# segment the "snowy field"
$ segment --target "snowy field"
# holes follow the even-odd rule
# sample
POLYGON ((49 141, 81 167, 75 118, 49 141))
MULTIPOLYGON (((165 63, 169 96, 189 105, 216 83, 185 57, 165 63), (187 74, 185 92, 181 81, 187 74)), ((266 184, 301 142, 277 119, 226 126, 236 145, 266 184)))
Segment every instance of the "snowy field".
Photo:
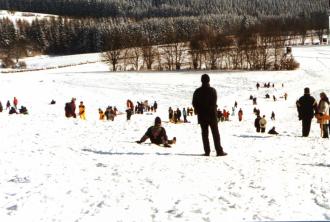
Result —
POLYGON ((303 88, 309 86, 312 94, 318 101, 321 90, 330 95, 330 47, 293 48, 294 53, 301 66, 299 70, 291 72, 210 72, 211 84, 218 90, 218 106, 230 110, 236 100, 244 113, 242 122, 238 121, 237 115, 230 117, 232 121, 219 123, 222 145, 229 156, 216 158, 211 136, 211 157, 200 156, 203 152, 200 129, 195 116, 189 118, 189 124, 177 124, 163 123, 169 137, 177 136, 177 144, 168 150, 148 143, 140 145, 133 142, 140 138, 158 115, 166 122, 168 106, 184 108, 191 105, 193 91, 200 86, 200 72, 140 73, 128 72, 109 73, 106 65, 98 63, 45 71, 11 74, 0 74, 0 99, 3 105, 16 96, 20 105, 27 105, 30 115, 8 115, 6 111, 0 114, 0 221, 38 221, 67 222, 110 221, 231 221, 288 220, 330 220, 330 140, 320 138, 320 128, 314 119, 309 138, 301 138, 301 124, 298 120, 295 102, 303 93, 303 88), (135 102, 145 100, 159 102, 159 111, 153 115, 133 115, 131 121, 126 121, 125 115, 120 115, 112 122, 98 120, 98 107, 103 109, 108 105, 117 106, 120 111, 124 112, 127 98, 135 102), (267 132, 273 125, 281 135, 275 136, 256 134, 253 124, 254 120, 253 107, 250 95, 256 96, 261 114, 267 117, 267 132), (64 118, 64 104, 73 97, 86 104, 87 120, 64 118), (262 88, 257 91, 255 86, 257 82, 262 84, 268 82, 275 83, 275 88, 262 88), (277 97, 278 101, 264 99, 266 92, 277 97), (270 115, 273 110, 277 119, 271 122, 270 115), (279 97, 288 92, 288 100, 279 97), (56 105, 48 105, 52 99, 56 100, 56 105))
POLYGON ((29 12, 22 12, 16 11, 10 12, 7 10, 0 10, 0 19, 8 18, 9 19, 12 21, 16 21, 21 20, 28 21, 26 22, 32 23, 33 20, 38 19, 48 19, 54 17, 58 17, 55 15, 48 14, 29 12))

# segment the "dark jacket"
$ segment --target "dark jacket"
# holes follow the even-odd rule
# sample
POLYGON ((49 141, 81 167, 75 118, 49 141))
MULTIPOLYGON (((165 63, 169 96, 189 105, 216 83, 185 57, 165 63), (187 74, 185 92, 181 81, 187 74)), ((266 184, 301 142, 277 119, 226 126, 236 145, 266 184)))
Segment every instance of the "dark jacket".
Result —
POLYGON ((255 120, 254 124, 255 128, 260 128, 260 123, 259 123, 261 118, 262 117, 258 116, 257 117, 255 120))
POLYGON ((146 137, 150 139, 152 143, 157 144, 162 144, 166 142, 168 140, 165 129, 163 127, 159 126, 150 126, 145 134, 145 138, 146 137))
POLYGON ((304 94, 296 103, 298 111, 299 119, 312 119, 317 108, 317 103, 314 97, 313 97, 308 94, 304 94))
POLYGON ((193 95, 193 99, 192 104, 198 116, 198 123, 201 124, 216 124, 217 122, 217 104, 216 106, 217 100, 217 93, 215 89, 209 86, 211 85, 208 84, 203 84, 200 88, 196 89, 193 95))

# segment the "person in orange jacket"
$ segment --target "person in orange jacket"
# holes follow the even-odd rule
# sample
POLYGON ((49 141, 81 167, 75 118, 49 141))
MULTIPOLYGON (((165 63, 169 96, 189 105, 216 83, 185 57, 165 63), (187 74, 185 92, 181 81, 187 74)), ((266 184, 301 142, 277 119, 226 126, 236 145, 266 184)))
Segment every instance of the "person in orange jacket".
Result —
POLYGON ((85 107, 83 103, 83 101, 81 101, 79 107, 79 115, 82 120, 86 120, 85 107))
POLYGON ((99 120, 104 120, 105 116, 105 115, 102 109, 99 108, 98 110, 99 112, 99 120))

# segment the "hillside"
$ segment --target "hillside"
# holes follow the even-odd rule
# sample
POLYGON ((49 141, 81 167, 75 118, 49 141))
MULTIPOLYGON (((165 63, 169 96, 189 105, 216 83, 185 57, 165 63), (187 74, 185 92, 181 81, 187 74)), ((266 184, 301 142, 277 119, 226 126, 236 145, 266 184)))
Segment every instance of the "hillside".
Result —
MULTIPOLYGON (((0 132, 1 138, 0 161, 0 221, 20 222, 25 221, 89 222, 124 221, 291 221, 330 220, 330 179, 329 175, 330 139, 321 139, 319 125, 313 120, 310 137, 301 138, 301 123, 298 119, 295 102, 303 93, 303 87, 310 87, 312 95, 319 100, 319 93, 325 91, 329 96, 330 47, 294 47, 293 52, 301 65, 301 69, 291 72, 210 72, 211 85, 217 89, 219 108, 230 110, 236 101, 244 113, 242 122, 238 121, 237 110, 228 122, 219 123, 222 145, 229 156, 216 158, 213 145, 211 157, 200 156, 203 152, 200 130, 196 116, 189 116, 187 124, 172 124, 167 122, 169 106, 180 109, 191 105, 193 91, 200 86, 200 77, 203 72, 136 73, 132 72, 112 73, 105 64, 98 63, 66 68, 14 74, 0 74, 0 98, 3 105, 16 96, 19 104, 28 107, 29 115, 8 115, 6 110, 0 114, 0 132), (116 105, 120 112, 125 112, 127 98, 134 102, 147 100, 151 103, 158 101, 158 113, 135 114, 129 122, 124 115, 118 115, 114 121, 99 121, 98 109, 116 105), (140 145, 135 143, 153 123, 155 116, 160 116, 170 138, 177 136, 177 143, 169 150, 147 143, 140 145), (256 133, 253 125, 255 117, 250 95, 256 96, 261 115, 267 115, 267 131, 275 125, 279 136, 256 133), (64 118, 64 104, 75 96, 78 102, 83 100, 86 107, 87 121, 64 118), (257 83, 274 83, 275 87, 255 89, 257 83), (266 92, 277 97, 277 101, 264 99, 266 92), (275 122, 269 119, 272 110, 277 114, 275 122), (56 100, 56 105, 48 105, 52 99, 56 100), (281 98, 286 91, 289 100, 281 98)), ((67 60, 76 60, 67 56, 67 60)))

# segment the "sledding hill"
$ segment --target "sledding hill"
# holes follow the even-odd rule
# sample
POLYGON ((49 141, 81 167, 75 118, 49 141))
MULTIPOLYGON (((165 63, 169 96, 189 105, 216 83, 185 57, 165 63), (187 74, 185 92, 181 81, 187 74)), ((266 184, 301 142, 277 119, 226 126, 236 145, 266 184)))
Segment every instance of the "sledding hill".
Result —
POLYGON ((168 150, 148 143, 140 145, 135 143, 159 115, 166 122, 168 106, 174 108, 191 106, 192 93, 199 85, 202 72, 140 73, 129 72, 111 73, 104 64, 99 63, 35 72, 11 74, 0 74, 0 99, 2 104, 16 96, 20 105, 26 105, 30 115, 8 115, 6 110, 0 114, 0 135, 1 139, 0 158, 0 221, 110 221, 151 221, 229 221, 288 220, 329 220, 330 180, 329 176, 330 140, 320 138, 320 128, 314 119, 309 138, 301 138, 301 124, 298 120, 295 102, 303 93, 303 87, 309 86, 312 94, 318 101, 320 92, 324 91, 329 95, 330 69, 330 47, 293 48, 294 54, 300 64, 300 69, 292 72, 210 72, 211 84, 218 90, 218 104, 221 109, 225 108, 230 110, 236 100, 244 113, 242 122, 238 121, 237 114, 230 117, 230 121, 219 123, 223 147, 229 155, 225 157, 216 157, 213 149, 210 157, 198 156, 203 153, 200 130, 195 117, 189 117, 190 123, 177 125, 163 122, 169 137, 177 136, 177 144, 168 150), (160 109, 155 114, 133 115, 131 121, 126 121, 125 115, 120 115, 113 121, 98 121, 98 109, 111 105, 124 112, 127 98, 135 103, 142 100, 157 101, 160 109), (280 135, 256 134, 253 124, 254 118, 252 102, 249 95, 257 96, 258 107, 268 120, 267 130, 274 125, 280 135), (85 102, 87 121, 64 118, 64 104, 73 97, 85 102), (255 89, 256 83, 274 83, 276 87, 255 89), (277 96, 277 102, 263 98, 266 93, 277 96), (274 122, 269 119, 272 110, 277 114, 274 122), (288 92, 288 101, 280 97, 288 92), (56 100, 56 105, 48 105, 52 99, 56 100))

